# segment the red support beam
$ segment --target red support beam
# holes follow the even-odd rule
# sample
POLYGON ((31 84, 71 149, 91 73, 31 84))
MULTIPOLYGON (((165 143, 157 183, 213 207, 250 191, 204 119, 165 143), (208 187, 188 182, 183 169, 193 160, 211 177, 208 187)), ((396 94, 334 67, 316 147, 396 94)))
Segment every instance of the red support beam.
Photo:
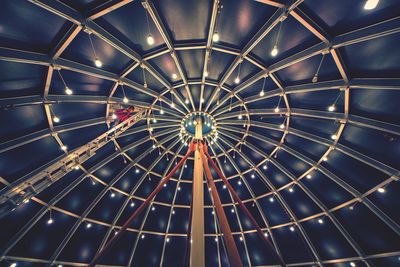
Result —
POLYGON ((230 228, 229 224, 222 206, 221 200, 220 199, 210 170, 207 162, 206 151, 206 145, 202 142, 198 143, 203 165, 209 185, 214 203, 216 212, 221 228, 223 235, 223 239, 227 248, 228 258, 231 267, 242 267, 243 265, 230 228))
POLYGON ((193 152, 195 149, 195 144, 192 142, 190 145, 188 150, 186 154, 179 162, 170 172, 159 184, 146 199, 135 211, 124 224, 121 228, 105 245, 102 250, 99 251, 94 257, 88 266, 90 267, 94 267, 96 263, 99 259, 105 255, 105 254, 123 234, 124 234, 128 227, 134 220, 144 209, 163 187, 164 184, 167 183, 172 176, 184 163, 187 159, 193 152))
POLYGON ((282 266, 286 267, 286 265, 283 260, 281 256, 277 253, 273 246, 265 235, 264 233, 253 216, 247 208, 243 203, 233 188, 222 173, 215 162, 212 159, 208 153, 208 152, 205 148, 205 153, 211 164, 217 173, 219 177, 224 183, 232 195, 232 196, 239 206, 248 217, 251 221, 256 229, 260 237, 264 242, 280 264, 282 266))

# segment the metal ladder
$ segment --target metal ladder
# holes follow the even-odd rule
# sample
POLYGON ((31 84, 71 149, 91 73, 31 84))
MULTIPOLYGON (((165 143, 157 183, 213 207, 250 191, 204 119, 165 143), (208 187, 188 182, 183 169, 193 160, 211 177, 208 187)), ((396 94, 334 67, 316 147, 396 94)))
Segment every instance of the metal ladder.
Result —
POLYGON ((96 152, 99 149, 123 133, 141 119, 147 115, 147 109, 143 109, 138 111, 128 119, 112 128, 86 144, 68 153, 60 158, 57 158, 56 162, 51 162, 43 167, 30 173, 7 186, 0 191, 0 218, 4 216, 15 209, 20 205, 29 201, 34 196, 38 194, 70 172, 72 170, 93 156, 96 152))

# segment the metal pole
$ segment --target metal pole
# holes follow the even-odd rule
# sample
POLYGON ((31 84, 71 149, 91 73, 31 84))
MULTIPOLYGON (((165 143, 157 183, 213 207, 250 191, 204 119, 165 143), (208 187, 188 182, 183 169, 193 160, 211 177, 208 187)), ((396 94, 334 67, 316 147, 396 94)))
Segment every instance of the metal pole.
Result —
POLYGON ((228 258, 231 267, 242 267, 243 265, 230 228, 229 224, 222 206, 221 200, 220 199, 210 170, 208 165, 207 160, 205 153, 206 145, 202 142, 198 143, 202 161, 211 192, 215 207, 215 209, 221 228, 223 235, 223 239, 227 248, 228 258))
POLYGON ((94 267, 96 263, 112 246, 122 235, 135 218, 139 215, 150 202, 163 187, 164 184, 168 182, 168 181, 177 170, 182 166, 185 161, 192 153, 194 151, 195 145, 194 143, 191 143, 188 150, 186 154, 180 161, 171 171, 159 184, 146 199, 135 211, 124 224, 121 228, 105 245, 102 250, 99 251, 94 257, 88 266, 90 267, 94 267))
POLYGON ((201 119, 197 119, 194 121, 195 125, 195 138, 197 142, 196 146, 194 162, 193 178, 192 203, 191 233, 190 266, 193 267, 205 267, 205 253, 204 230, 204 194, 203 171, 202 162, 199 149, 199 143, 202 139, 202 123, 201 119))
POLYGON ((205 153, 211 164, 217 173, 219 177, 224 183, 232 195, 232 196, 239 206, 241 208, 251 221, 256 229, 260 237, 264 242, 277 260, 279 261, 280 265, 286 267, 286 265, 283 260, 276 251, 273 246, 267 238, 262 230, 253 216, 247 208, 243 203, 233 188, 222 173, 215 162, 212 160, 206 149, 205 153))

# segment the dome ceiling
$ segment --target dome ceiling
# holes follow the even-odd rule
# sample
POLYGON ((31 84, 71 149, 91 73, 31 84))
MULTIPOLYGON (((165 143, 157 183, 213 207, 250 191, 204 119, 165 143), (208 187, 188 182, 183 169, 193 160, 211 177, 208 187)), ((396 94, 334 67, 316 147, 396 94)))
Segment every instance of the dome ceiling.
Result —
MULTIPOLYGON (((2 195, 13 184, 43 169, 107 131, 113 110, 131 105, 151 110, 146 116, 73 170, 0 219, 1 266, 82 266, 89 263, 92 258, 186 153, 194 130, 191 120, 199 115, 206 121, 209 152, 287 265, 292 266, 400 266, 399 160, 400 154, 400 79, 400 3, 395 0, 257 0, 200 0, 58 0, 5 0, 0 3, 0 183, 2 195)), ((99 263, 108 266, 183 266, 187 244, 193 173, 193 157, 190 157, 115 245, 99 263)), ((220 178, 213 172, 217 188, 244 266, 273 266, 277 263, 260 241, 251 222, 235 203, 220 178)), ((209 192, 205 182, 205 266, 229 266, 209 192)))

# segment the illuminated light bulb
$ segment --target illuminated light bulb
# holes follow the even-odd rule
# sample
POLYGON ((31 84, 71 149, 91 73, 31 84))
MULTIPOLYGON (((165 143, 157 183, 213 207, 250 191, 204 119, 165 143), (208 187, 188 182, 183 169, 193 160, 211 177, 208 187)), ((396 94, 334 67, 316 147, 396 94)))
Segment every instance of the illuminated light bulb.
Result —
POLYGON ((268 169, 266 168, 268 168, 266 164, 264 166, 263 164, 263 169, 266 170, 268 169))
POLYGON ((238 117, 238 118, 240 121, 243 117, 241 113, 238 117))
POLYGON ((324 223, 323 219, 319 218, 321 219, 318 219, 318 222, 319 224, 323 224, 324 223))
POLYGON ((277 56, 279 51, 278 50, 277 46, 275 45, 271 51, 271 56, 275 57, 276 56, 277 56))
POLYGON ((52 224, 54 221, 52 218, 49 218, 47 222, 48 225, 52 224))
POLYGON ((328 111, 332 112, 336 110, 336 106, 335 105, 331 105, 328 107, 328 111))
POLYGON ((148 45, 154 45, 155 41, 152 35, 150 33, 147 37, 147 41, 148 45))
POLYGON ((163 187, 167 187, 167 184, 164 184, 163 187))
POLYGON ((354 262, 350 262, 350 266, 355 267, 356 267, 356 264, 354 262))
POLYGON ((233 208, 231 209, 231 213, 234 213, 235 212, 233 208))
POLYGON ((176 80, 178 76, 176 75, 178 74, 174 73, 172 75, 172 79, 176 80))
POLYGON ((292 225, 290 228, 290 231, 294 232, 295 230, 295 229, 292 225))
POLYGON ((214 32, 213 37, 212 35, 212 39, 214 42, 218 42, 220 40, 220 36, 219 36, 218 32, 214 32))
POLYGON ((141 239, 144 239, 145 237, 145 235, 143 233, 141 236, 141 239))
POLYGON ((240 82, 240 78, 241 77, 237 76, 234 81, 236 83, 234 84, 239 84, 240 82))
POLYGON ((312 177, 311 174, 307 174, 306 178, 309 179, 313 178, 312 177))
POLYGON ((110 194, 111 198, 114 198, 115 197, 115 193, 113 192, 110 194))
POLYGON ((179 185, 177 189, 179 192, 181 189, 181 187, 179 185))
POLYGON ((252 180, 253 179, 255 178, 255 174, 253 172, 251 175, 252 180))
POLYGON ((203 97, 201 100, 201 103, 205 103, 203 102, 205 101, 203 97))
POLYGON ((10 267, 16 267, 17 265, 17 263, 14 263, 10 264, 10 267))
POLYGON ((239 241, 243 241, 243 237, 238 238, 241 240, 239 241))
POLYGON ((328 161, 328 159, 329 158, 325 157, 324 156, 323 161, 327 162, 325 161, 328 161))
POLYGON ((375 9, 379 2, 379 0, 367 0, 364 6, 365 11, 366 10, 370 10, 375 9))
POLYGON ((73 92, 69 87, 65 87, 65 93, 68 95, 72 95, 73 93, 73 92))
POLYGON ((101 68, 103 64, 98 58, 96 58, 94 64, 95 62, 95 66, 99 68, 101 68))
POLYGON ((264 233, 264 236, 267 237, 268 237, 268 233, 264 233))
POLYGON ((336 140, 337 139, 337 135, 336 134, 332 134, 334 135, 331 135, 331 139, 336 140))
POLYGON ((215 213, 214 209, 212 212, 212 215, 216 214, 215 213))
POLYGON ((67 146, 63 145, 62 144, 61 148, 64 152, 65 151, 67 150, 67 146))
POLYGON ((226 185, 223 185, 223 189, 226 189, 226 185))
POLYGON ((116 114, 112 114, 111 118, 114 120, 117 119, 117 115, 116 114))
POLYGON ((128 103, 129 101, 130 100, 126 97, 124 97, 123 100, 124 103, 128 103))
POLYGON ((238 182, 238 185, 241 185, 242 183, 240 179, 238 182))
POLYGON ((30 201, 30 199, 26 199, 22 202, 25 203, 29 203, 30 201))
POLYGON ((59 264, 58 263, 57 267, 63 267, 63 265, 59 264))
POLYGON ((218 242, 218 238, 216 236, 215 241, 216 242, 218 242))
POLYGON ((156 118, 153 118, 152 122, 153 120, 153 123, 155 123, 157 122, 156 118))
POLYGON ((150 209, 153 211, 155 211, 155 207, 154 206, 150 209))
POLYGON ((185 163, 184 168, 187 168, 187 164, 186 165, 185 163))
POLYGON ((175 210, 174 211, 173 209, 172 214, 175 214, 175 210))
POLYGON ((189 100, 187 99, 185 99, 185 104, 189 104, 189 100))
POLYGON ((139 173, 140 172, 139 169, 136 168, 135 171, 135 173, 139 173))
POLYGON ((60 122, 60 118, 56 116, 53 117, 53 122, 58 123, 60 122))
POLYGON ((166 241, 168 244, 170 240, 170 238, 167 238, 166 241))
POLYGON ((75 168, 75 170, 79 170, 80 166, 79 168, 79 165, 76 165, 75 168))
POLYGON ((87 223, 86 226, 86 228, 91 228, 92 224, 91 223, 87 223))
POLYGON ((265 90, 261 90, 259 94, 262 98, 265 94, 264 91, 265 90))
POLYGON ((318 82, 318 76, 319 75, 315 74, 312 79, 313 84, 314 83, 318 82))
POLYGON ((270 202, 274 202, 274 198, 272 197, 270 197, 269 200, 270 202))
POLYGON ((175 104, 173 102, 169 105, 173 108, 175 107, 175 104))
POLYGON ((275 113, 278 113, 280 111, 279 107, 276 107, 274 110, 275 113))
POLYGON ((164 112, 162 108, 160 111, 160 114, 164 114, 164 112))
POLYGON ((154 145, 153 143, 152 148, 155 149, 156 147, 155 143, 154 145))
POLYGON ((294 190, 291 186, 289 189, 289 193, 290 191, 292 193, 294 190))
POLYGON ((192 124, 192 122, 190 120, 188 124, 189 124, 190 127, 192 124))
POLYGON ((205 77, 208 77, 209 76, 209 72, 207 71, 205 71, 204 74, 205 77))
POLYGON ((134 207, 135 205, 134 201, 133 203, 132 201, 130 204, 131 207, 134 207))
POLYGON ((381 187, 379 189, 378 187, 378 192, 381 193, 385 193, 386 189, 385 191, 385 188, 381 187))
POLYGON ((283 123, 282 124, 281 123, 279 127, 281 128, 279 129, 284 129, 285 128, 285 124, 283 123))

